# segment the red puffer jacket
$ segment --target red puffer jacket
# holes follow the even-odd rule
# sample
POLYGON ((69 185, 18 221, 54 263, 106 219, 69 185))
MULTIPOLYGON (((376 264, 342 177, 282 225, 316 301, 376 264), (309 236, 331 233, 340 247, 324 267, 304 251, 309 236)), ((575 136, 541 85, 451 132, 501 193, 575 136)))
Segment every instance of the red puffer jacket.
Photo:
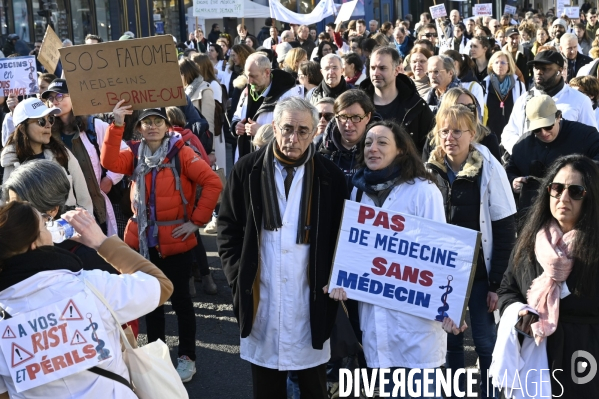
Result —
MULTIPOLYGON (((222 186, 220 179, 200 157, 188 146, 182 146, 178 154, 181 167, 180 182, 184 195, 188 202, 187 213, 193 223, 199 226, 206 224, 210 219, 217 202, 222 186), (202 185, 202 195, 194 207, 196 184, 202 185)), ((157 174, 155 183, 156 191, 156 220, 161 221, 171 221, 185 218, 183 204, 180 193, 176 188, 175 179, 172 169, 163 167, 157 174)), ((133 175, 135 156, 130 148, 123 150, 119 149, 125 126, 118 127, 111 123, 107 131, 101 153, 101 165, 112 172, 133 175)), ((193 248, 198 244, 193 234, 184 241, 180 238, 172 238, 172 232, 178 225, 158 226, 159 253, 164 257, 185 252, 193 248)), ((139 249, 138 227, 136 222, 129 220, 125 233, 125 242, 133 248, 139 249)), ((151 188, 151 173, 147 173, 146 178, 146 200, 148 204, 151 188)), ((134 193, 135 185, 130 192, 134 193)))

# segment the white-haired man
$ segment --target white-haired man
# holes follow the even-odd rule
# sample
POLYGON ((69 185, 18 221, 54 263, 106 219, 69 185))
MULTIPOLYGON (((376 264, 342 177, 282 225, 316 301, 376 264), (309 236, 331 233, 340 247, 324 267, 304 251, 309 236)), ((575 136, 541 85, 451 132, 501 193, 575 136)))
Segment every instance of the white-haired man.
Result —
POLYGON ((319 86, 315 88, 310 99, 308 99, 312 104, 316 104, 321 98, 330 97, 334 99, 350 88, 347 84, 343 76, 343 63, 341 57, 335 54, 328 54, 322 58, 320 62, 323 79, 319 86))
POLYGON ((313 140, 318 122, 318 110, 303 98, 292 97, 280 101, 275 108, 273 122, 274 138, 269 144, 239 160, 232 170, 222 199, 217 225, 218 231, 217 242, 224 271, 232 291, 234 312, 241 331, 240 356, 251 363, 254 399, 286 398, 287 371, 297 371, 302 398, 327 399, 326 364, 330 358, 329 338, 336 318, 337 304, 322 290, 328 283, 344 201, 347 191, 344 175, 336 165, 316 152, 313 140))
POLYGON ((573 78, 576 77, 579 70, 584 66, 592 62, 593 59, 581 53, 579 49, 578 39, 576 35, 571 33, 564 33, 560 39, 560 50, 567 62, 567 73, 566 84, 573 78))
POLYGON ((238 136, 237 154, 236 159, 251 152, 251 142, 259 127, 272 122, 274 109, 277 101, 294 96, 304 97, 304 91, 302 86, 296 86, 294 76, 282 70, 273 70, 270 60, 264 55, 259 53, 253 53, 247 58, 244 69, 244 73, 247 78, 247 84, 241 95, 238 105, 232 120, 232 129, 238 136))

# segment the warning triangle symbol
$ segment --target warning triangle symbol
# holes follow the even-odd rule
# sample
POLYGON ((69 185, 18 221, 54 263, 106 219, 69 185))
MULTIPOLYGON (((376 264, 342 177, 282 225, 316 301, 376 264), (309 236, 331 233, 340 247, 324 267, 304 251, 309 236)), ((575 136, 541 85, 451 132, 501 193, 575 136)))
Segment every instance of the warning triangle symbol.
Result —
POLYGON ((34 357, 34 355, 20 346, 13 342, 12 347, 12 353, 11 358, 12 368, 24 362, 25 362, 34 357))
POLYGON ((83 335, 77 330, 76 330, 74 334, 70 344, 72 345, 76 345, 83 344, 87 343, 87 341, 83 335))
POLYGON ((79 311, 73 300, 69 300, 69 301, 66 306, 61 315, 60 320, 83 320, 83 317, 79 311))
POLYGON ((5 331, 2 336, 3 339, 12 339, 16 338, 16 336, 10 326, 6 326, 8 327, 5 330, 5 331))

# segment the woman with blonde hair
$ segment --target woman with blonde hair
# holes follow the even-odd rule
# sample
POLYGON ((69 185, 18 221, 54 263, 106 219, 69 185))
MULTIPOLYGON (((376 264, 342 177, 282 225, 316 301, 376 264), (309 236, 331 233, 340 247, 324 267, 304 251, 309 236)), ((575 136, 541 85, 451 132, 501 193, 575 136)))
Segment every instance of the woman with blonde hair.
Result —
MULTIPOLYGON (((483 110, 476 98, 470 91, 462 87, 457 87, 448 90, 444 97, 438 112, 445 111, 445 109, 458 105, 462 105, 471 111, 477 121, 474 138, 474 142, 482 145, 486 147, 496 159, 500 160, 500 151, 498 137, 480 122, 482 121, 483 110)), ((429 134, 427 138, 427 142, 423 150, 422 158, 425 163, 429 158, 430 154, 439 143, 436 139, 433 129, 429 134)))
POLYGON ((507 51, 503 52, 500 51, 493 54, 489 61, 488 70, 488 75, 483 81, 483 86, 485 89, 485 93, 483 105, 486 110, 483 120, 483 122, 497 137, 501 143, 501 135, 505 126, 507 125, 515 103, 520 96, 526 94, 526 87, 518 78, 516 74, 517 67, 512 56, 507 51))
POLYGON ((299 48, 294 48, 288 51, 287 55, 285 57, 284 62, 280 64, 281 69, 283 69, 288 72, 292 74, 297 81, 299 67, 302 62, 307 61, 307 53, 304 49, 297 47, 299 48))
MULTIPOLYGON (((497 308, 498 297, 496 292, 499 288, 510 257, 511 250, 515 239, 515 221, 516 205, 506 173, 500 162, 495 158, 485 146, 478 144, 475 140, 478 123, 475 115, 464 105, 445 106, 437 112, 434 134, 437 145, 429 157, 426 167, 436 178, 437 185, 443 196, 446 219, 446 223, 482 232, 481 245, 475 265, 474 279, 468 305, 470 312, 470 322, 475 348, 479 358, 481 374, 480 388, 483 398, 494 398, 485 394, 491 384, 487 374, 491 364, 496 338, 495 323, 493 313, 497 308)), ((458 334, 447 334, 447 348, 446 367, 453 372, 465 368, 464 349, 464 334, 461 330, 458 334)), ((465 385, 465 378, 459 378, 459 388, 463 390, 465 385)))

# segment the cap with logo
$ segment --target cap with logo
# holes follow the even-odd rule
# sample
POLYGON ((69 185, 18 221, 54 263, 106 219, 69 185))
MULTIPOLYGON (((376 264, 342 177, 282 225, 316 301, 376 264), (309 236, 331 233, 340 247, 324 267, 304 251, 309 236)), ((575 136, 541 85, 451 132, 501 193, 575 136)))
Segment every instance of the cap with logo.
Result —
POLYGON ((43 99, 47 99, 52 92, 64 94, 68 94, 69 92, 68 93, 67 81, 63 79, 54 79, 50 84, 47 90, 43 93, 42 92, 42 97, 43 99))
POLYGON ((553 64, 557 64, 562 69, 564 65, 564 60, 563 56, 559 53, 555 51, 551 50, 548 50, 537 53, 533 61, 529 61, 527 64, 529 65, 542 64, 548 65, 553 64))
POLYGON ((516 34, 517 35, 519 35, 520 34, 517 28, 513 27, 509 27, 511 28, 507 29, 505 36, 508 37, 509 37, 516 34))
POLYGON ((34 119, 43 117, 50 114, 58 114, 61 112, 60 108, 54 107, 48 108, 46 104, 37 98, 29 98, 20 102, 15 108, 13 112, 13 122, 15 127, 22 123, 28 119, 34 119))
POLYGON ((526 103, 526 117, 528 121, 528 130, 531 131, 544 127, 550 126, 554 124, 556 120, 556 115, 558 110, 554 101, 553 98, 548 95, 540 95, 532 98, 526 103))
POLYGON ((163 108, 151 108, 147 109, 144 109, 140 114, 138 118, 137 123, 141 122, 141 121, 149 116, 156 116, 160 117, 168 122, 168 120, 165 109, 163 108))

